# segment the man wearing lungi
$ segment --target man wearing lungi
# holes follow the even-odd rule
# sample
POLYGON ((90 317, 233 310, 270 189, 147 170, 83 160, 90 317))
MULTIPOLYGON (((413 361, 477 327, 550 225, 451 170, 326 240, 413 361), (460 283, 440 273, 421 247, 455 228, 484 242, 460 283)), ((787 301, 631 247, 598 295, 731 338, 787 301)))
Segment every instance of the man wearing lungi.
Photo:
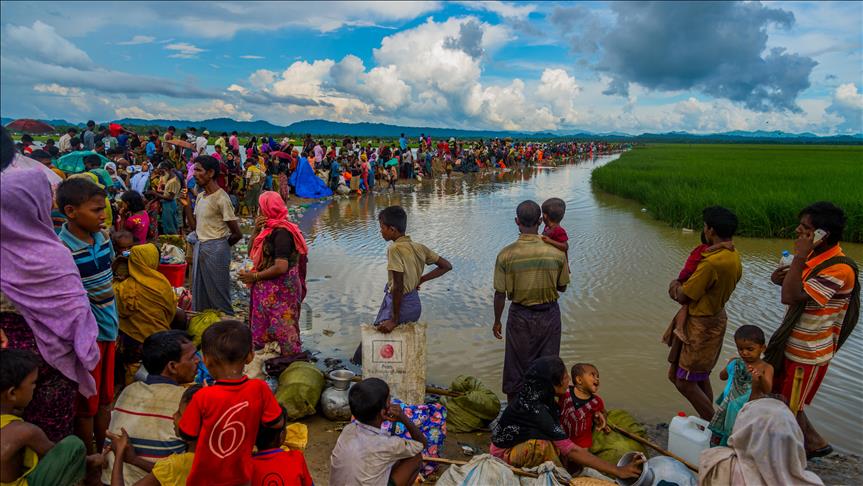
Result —
POLYGON ((684 283, 674 279, 669 286, 669 297, 685 306, 671 323, 662 340, 671 347, 668 359, 670 366, 668 375, 679 391, 693 406, 701 418, 709 420, 714 416, 713 395, 709 377, 720 355, 727 323, 727 316, 724 308, 742 275, 741 260, 731 241, 738 224, 737 216, 725 207, 713 206, 703 210, 704 225, 701 240, 712 247, 703 253, 693 274, 684 283))
POLYGON ((819 388, 836 353, 848 338, 859 321, 860 311, 860 288, 857 262, 844 254, 840 244, 847 219, 842 209, 829 202, 818 202, 800 211, 793 262, 788 266, 777 269, 770 279, 782 288, 781 301, 789 307, 781 325, 771 337, 765 358, 776 370, 773 390, 786 398, 803 432, 807 458, 821 457, 832 453, 833 449, 808 420, 803 408, 811 403, 819 388))
POLYGON ((510 401, 514 399, 521 385, 523 375, 533 361, 540 357, 559 354, 561 333, 561 318, 558 304, 559 292, 565 291, 570 279, 565 253, 544 242, 538 232, 541 219, 541 208, 536 202, 528 200, 521 203, 517 208, 515 221, 520 233, 517 241, 503 248, 497 256, 494 273, 494 316, 493 335, 502 340, 502 328, 501 319, 506 299, 511 300, 507 321, 504 370, 503 375, 503 390, 510 401))
POLYGON ((193 232, 187 238, 194 246, 192 277, 192 299, 193 309, 198 312, 208 309, 216 309, 233 316, 230 293, 230 276, 231 246, 241 240, 242 236, 230 197, 216 182, 220 169, 220 161, 208 155, 200 155, 195 159, 194 176, 197 186, 204 189, 198 195, 193 214, 185 194, 181 201, 193 232))

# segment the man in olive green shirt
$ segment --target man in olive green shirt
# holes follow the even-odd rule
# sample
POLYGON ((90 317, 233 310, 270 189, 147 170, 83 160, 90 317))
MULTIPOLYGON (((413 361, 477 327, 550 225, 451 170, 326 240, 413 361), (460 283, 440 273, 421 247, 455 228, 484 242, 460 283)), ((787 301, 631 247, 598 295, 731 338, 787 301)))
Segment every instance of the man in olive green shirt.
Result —
POLYGON ((493 335, 502 340, 502 328, 501 319, 506 299, 511 300, 507 321, 505 356, 503 375, 503 390, 512 402, 520 388, 523 375, 535 359, 549 355, 558 356, 560 348, 561 324, 560 310, 557 302, 560 292, 564 292, 570 280, 565 253, 544 242, 538 232, 541 219, 541 208, 536 202, 528 200, 521 203, 517 208, 515 222, 519 229, 520 235, 517 241, 503 248, 497 256, 494 273, 494 316, 493 335))

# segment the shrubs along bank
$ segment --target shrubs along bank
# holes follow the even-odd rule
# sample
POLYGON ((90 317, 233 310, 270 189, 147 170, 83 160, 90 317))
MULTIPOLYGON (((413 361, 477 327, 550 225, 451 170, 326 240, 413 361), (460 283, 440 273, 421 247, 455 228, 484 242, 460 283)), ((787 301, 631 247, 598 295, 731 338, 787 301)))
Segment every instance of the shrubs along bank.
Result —
POLYGON ((593 171, 592 182, 595 188, 638 201, 658 219, 669 222, 672 226, 699 229, 703 207, 718 204, 732 209, 739 217, 739 234, 744 236, 791 238, 794 234, 799 209, 819 200, 829 200, 843 208, 848 219, 844 241, 863 242, 863 146, 812 145, 808 146, 758 145, 700 145, 666 144, 641 147, 625 153, 617 160, 593 171))

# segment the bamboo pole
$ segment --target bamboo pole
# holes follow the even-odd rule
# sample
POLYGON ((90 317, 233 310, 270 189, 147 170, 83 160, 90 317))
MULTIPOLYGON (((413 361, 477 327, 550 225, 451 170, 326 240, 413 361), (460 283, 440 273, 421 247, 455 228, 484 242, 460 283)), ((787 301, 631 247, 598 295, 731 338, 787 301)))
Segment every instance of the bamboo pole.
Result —
POLYGON ((802 392, 802 383, 804 372, 802 366, 795 369, 793 380, 791 396, 789 402, 789 407, 793 414, 797 415, 800 409, 801 396, 802 392))
POLYGON ((680 457, 667 450, 662 448, 646 439, 631 433, 611 423, 608 423, 609 427, 615 431, 623 435, 644 445, 646 445, 654 449, 662 454, 670 457, 682 463, 693 471, 698 472, 698 468, 680 457))
MULTIPOLYGON (((428 456, 423 456, 423 460, 429 462, 435 462, 443 464, 456 465, 465 465, 469 463, 466 461, 443 458, 432 457, 428 456)), ((507 466, 514 474, 527 477, 534 478, 538 478, 538 474, 531 472, 525 471, 519 468, 514 467, 506 463, 507 466)))
MULTIPOLYGON (((445 396, 452 397, 459 397, 464 395, 461 393, 439 388, 428 386, 426 386, 426 393, 445 396)), ((360 374, 355 376, 351 378, 352 382, 361 382, 363 378, 360 374)))

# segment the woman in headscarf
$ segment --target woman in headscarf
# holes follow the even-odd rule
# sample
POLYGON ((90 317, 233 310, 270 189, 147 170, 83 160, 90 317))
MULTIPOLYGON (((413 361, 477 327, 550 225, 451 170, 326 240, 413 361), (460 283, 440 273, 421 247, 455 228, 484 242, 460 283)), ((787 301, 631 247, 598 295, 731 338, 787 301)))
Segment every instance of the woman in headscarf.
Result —
MULTIPOLYGON (((0 341, 9 348, 30 350, 40 358, 39 372, 32 401, 24 410, 24 419, 39 426, 52 441, 56 442, 73 433, 74 395, 76 390, 85 396, 96 394, 95 382, 90 372, 99 361, 99 350, 96 344, 97 326, 77 268, 68 249, 60 242, 53 230, 51 217, 52 195, 50 184, 44 173, 36 169, 4 171, 0 177, 0 314, 0 341)), ((13 144, 3 130, 2 169, 6 168, 11 159, 7 144, 13 144)))
POLYGON ((560 416, 555 397, 567 391, 571 379, 562 360, 556 356, 546 356, 535 360, 525 375, 524 380, 515 400, 509 403, 492 430, 490 453, 515 467, 536 467, 549 460, 558 466, 564 466, 572 472, 580 472, 585 466, 594 469, 601 473, 623 479, 640 477, 640 462, 636 461, 624 467, 618 467, 605 461, 570 441, 560 422, 560 416))
POLYGON ((287 208, 279 193, 268 191, 261 194, 258 201, 260 214, 256 217, 250 253, 255 268, 251 271, 241 271, 238 278, 245 283, 251 285, 250 322, 255 349, 260 349, 270 342, 277 342, 285 356, 302 351, 299 324, 301 305, 306 293, 305 279, 308 248, 302 233, 296 224, 289 221, 287 208))
POLYGON ((110 177, 113 182, 113 186, 117 191, 121 192, 127 190, 127 187, 124 180, 118 175, 117 170, 117 165, 113 162, 109 162, 105 164, 105 170, 109 173, 110 177))
POLYGON ((743 485, 752 486, 785 485, 815 486, 824 484, 816 474, 806 470, 807 462, 802 433, 794 416, 784 402, 771 398, 763 398, 746 403, 738 414, 732 433, 728 440, 728 447, 714 447, 701 453, 699 468, 699 484, 705 486, 743 485))
POLYGON ((130 383, 140 365, 142 344, 145 339, 156 332, 169 329, 177 311, 177 297, 168 279, 157 270, 160 259, 159 251, 155 245, 150 243, 133 246, 130 250, 128 260, 129 278, 114 284, 114 290, 119 320, 119 344, 117 354, 126 371, 126 384, 130 383))

